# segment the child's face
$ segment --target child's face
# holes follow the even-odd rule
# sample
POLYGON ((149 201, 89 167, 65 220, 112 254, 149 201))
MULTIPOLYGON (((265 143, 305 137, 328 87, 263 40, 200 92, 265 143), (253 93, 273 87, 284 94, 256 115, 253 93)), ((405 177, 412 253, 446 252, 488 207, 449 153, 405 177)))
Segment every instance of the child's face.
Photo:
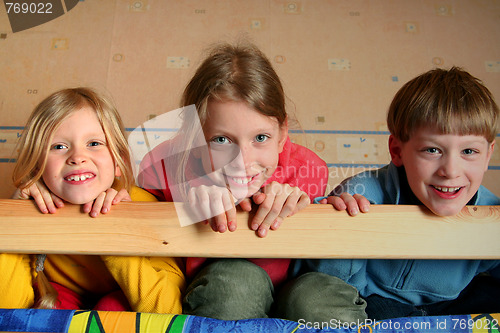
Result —
POLYGON ((62 122, 55 132, 51 142, 46 165, 42 178, 51 192, 70 203, 79 204, 90 202, 95 199, 98 195, 111 187, 115 177, 119 173, 106 142, 105 135, 94 110, 89 106, 84 106, 62 122))
POLYGON ((454 215, 460 212, 461 210, 475 194, 480 186, 494 148, 494 142, 490 144, 484 136, 467 135, 441 134, 434 130, 423 128, 416 131, 409 141, 403 143, 391 136, 389 142, 389 146, 393 163, 397 166, 404 166, 409 184, 413 192, 421 202, 437 215, 444 216, 454 215))
POLYGON ((266 116, 256 111, 243 102, 226 101, 222 102, 210 101, 207 106, 208 116, 203 129, 206 140, 209 146, 210 158, 202 158, 205 171, 209 173, 217 170, 216 176, 219 182, 227 183, 233 194, 237 199, 248 197, 257 192, 269 177, 273 174, 277 167, 279 155, 282 151, 286 140, 288 129, 286 125, 280 126, 275 118, 266 116))

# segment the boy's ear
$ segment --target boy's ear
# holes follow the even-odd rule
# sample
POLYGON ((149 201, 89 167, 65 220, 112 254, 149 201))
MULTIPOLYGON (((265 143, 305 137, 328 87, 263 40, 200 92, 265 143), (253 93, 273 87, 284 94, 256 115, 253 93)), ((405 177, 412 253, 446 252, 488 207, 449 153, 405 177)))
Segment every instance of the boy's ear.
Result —
POLYGON ((495 146, 495 141, 496 143, 495 139, 489 146, 487 154, 487 160, 485 168, 485 173, 488 169, 488 166, 491 158, 493 154, 495 146))
POLYGON ((389 150, 391 157, 392 162, 395 166, 399 167, 403 165, 402 156, 402 142, 391 134, 389 137, 389 150))
POLYGON ((280 127, 280 131, 279 148, 279 152, 280 154, 283 150, 285 144, 288 137, 288 117, 280 127))

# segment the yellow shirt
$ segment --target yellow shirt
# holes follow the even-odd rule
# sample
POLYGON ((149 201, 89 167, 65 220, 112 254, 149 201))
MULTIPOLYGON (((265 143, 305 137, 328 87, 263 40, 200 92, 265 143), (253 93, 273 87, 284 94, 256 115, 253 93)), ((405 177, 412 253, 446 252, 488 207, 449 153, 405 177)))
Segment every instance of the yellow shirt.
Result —
POLYGON ((32 265, 33 261, 30 255, 26 254, 0 254, 0 308, 28 308, 34 305, 34 291, 32 285, 33 280, 32 273, 32 265))
MULTIPOLYGON (((48 255, 45 264, 45 273, 49 281, 57 283, 83 296, 97 299, 111 292, 122 289, 129 302, 133 311, 157 313, 182 313, 181 303, 182 293, 185 288, 185 279, 181 269, 182 265, 181 261, 175 258, 153 257, 96 256, 88 255, 48 255)), ((32 286, 34 278, 31 274, 34 264, 29 255, 11 254, 0 254, 0 267, 1 271, 0 284, 0 307, 7 308, 22 308, 31 307, 34 303, 34 294, 32 286), (5 277, 13 277, 3 283, 5 277)), ((135 187, 129 192, 134 201, 157 201, 152 195, 141 189, 135 187)))

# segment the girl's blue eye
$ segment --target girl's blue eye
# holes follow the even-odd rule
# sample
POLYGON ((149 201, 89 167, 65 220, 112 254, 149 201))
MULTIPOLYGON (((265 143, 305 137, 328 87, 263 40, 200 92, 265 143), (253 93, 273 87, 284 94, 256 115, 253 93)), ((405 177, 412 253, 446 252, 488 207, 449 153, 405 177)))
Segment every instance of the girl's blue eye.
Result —
POLYGON ((101 143, 96 141, 92 141, 94 142, 90 142, 89 145, 89 146, 93 146, 93 147, 101 145, 101 143))
POLYGON ((267 140, 269 138, 268 136, 263 134, 260 134, 255 137, 255 141, 259 142, 263 142, 267 140))
POLYGON ((212 138, 212 142, 219 144, 225 144, 229 143, 229 141, 226 137, 220 136, 222 137, 217 137, 213 139, 212 138))
POLYGON ((471 155, 475 153, 476 151, 474 149, 468 148, 463 150, 463 154, 467 155, 471 155))
POLYGON ((65 145, 61 144, 56 144, 52 146, 52 149, 56 150, 65 149, 66 147, 65 145))

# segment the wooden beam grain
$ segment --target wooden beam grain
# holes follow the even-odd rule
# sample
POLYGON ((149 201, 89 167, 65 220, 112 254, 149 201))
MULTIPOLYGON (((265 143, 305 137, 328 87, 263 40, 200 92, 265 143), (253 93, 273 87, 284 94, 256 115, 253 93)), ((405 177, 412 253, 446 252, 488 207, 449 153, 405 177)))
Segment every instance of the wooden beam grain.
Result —
POLYGON ((371 206, 370 212, 352 217, 343 212, 336 211, 329 205, 311 205, 296 215, 286 219, 279 230, 270 232, 266 238, 260 238, 248 227, 249 213, 237 212, 238 229, 234 232, 215 233, 206 225, 200 223, 184 227, 180 227, 173 203, 129 202, 113 206, 111 212, 94 219, 81 212, 80 206, 68 205, 52 215, 41 214, 32 201, 2 199, 0 203, 0 252, 23 253, 108 254, 120 255, 228 257, 261 258, 355 258, 500 259, 500 206, 467 206, 459 215, 439 218, 420 206, 385 205, 371 206))

